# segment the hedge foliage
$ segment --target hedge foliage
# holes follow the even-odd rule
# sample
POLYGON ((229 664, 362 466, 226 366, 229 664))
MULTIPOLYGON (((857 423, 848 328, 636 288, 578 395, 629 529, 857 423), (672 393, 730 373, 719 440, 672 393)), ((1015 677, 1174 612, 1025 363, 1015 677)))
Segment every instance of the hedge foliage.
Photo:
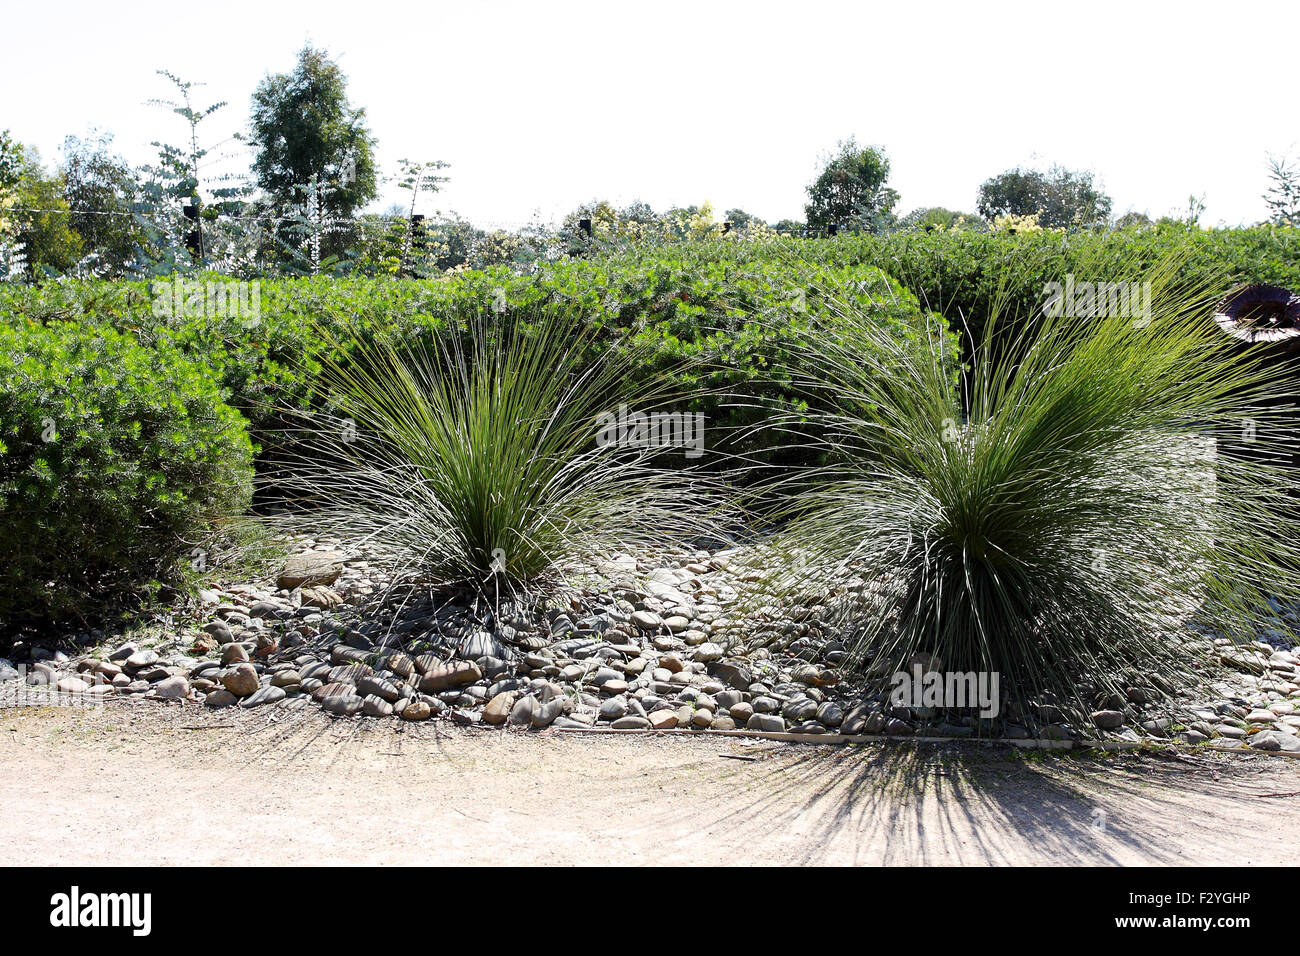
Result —
POLYGON ((1300 229, 1269 226, 1205 230, 1172 224, 1112 231, 948 232, 903 232, 885 235, 802 242, 807 259, 840 267, 873 266, 882 269, 919 298, 923 306, 943 314, 956 329, 968 330, 977 342, 995 309, 1015 320, 1030 320, 1044 304, 1046 282, 1062 282, 1068 273, 1084 281, 1134 282, 1177 247, 1185 258, 1181 269, 1193 286, 1206 279, 1216 283, 1261 282, 1278 284, 1300 293, 1300 229))
MULTIPOLYGON (((56 319, 112 327, 148 346, 175 347, 207 369, 233 406, 250 419, 255 440, 269 452, 284 439, 285 409, 306 410, 324 403, 317 380, 322 356, 334 358, 332 340, 344 324, 366 336, 387 336, 414 342, 463 322, 468 313, 555 307, 573 309, 610 339, 626 334, 652 347, 653 363, 644 374, 671 373, 679 390, 692 394, 682 410, 703 410, 716 436, 743 428, 762 416, 762 409, 743 406, 722 394, 745 393, 758 404, 785 401, 789 372, 779 366, 783 340, 827 312, 826 291, 832 288, 866 308, 912 347, 928 349, 944 323, 935 316, 929 331, 916 298, 879 270, 865 265, 812 264, 786 250, 720 244, 675 246, 591 260, 570 259, 522 276, 503 266, 430 280, 308 278, 261 281, 256 319, 232 310, 213 316, 206 307, 157 309, 157 299, 176 300, 170 284, 66 282, 35 289, 6 289, 0 300, 0 312, 11 318, 56 319)), ((220 276, 197 276, 191 281, 221 283, 220 276)))
POLYGON ((7 625, 92 618, 143 583, 160 577, 202 539, 212 516, 246 508, 251 488, 251 446, 242 417, 222 401, 219 388, 204 369, 168 345, 150 349, 105 324, 15 321, 0 326, 0 537, 5 555, 0 562, 0 621, 7 625))

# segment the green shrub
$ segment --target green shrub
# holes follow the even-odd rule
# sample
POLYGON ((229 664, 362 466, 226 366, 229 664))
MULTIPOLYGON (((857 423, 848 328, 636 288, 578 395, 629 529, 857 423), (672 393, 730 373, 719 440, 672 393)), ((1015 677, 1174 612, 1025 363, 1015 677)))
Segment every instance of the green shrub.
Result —
POLYGON ((886 272, 917 297, 926 308, 942 313, 957 330, 969 333, 965 341, 969 353, 983 338, 984 328, 994 315, 1001 316, 1002 324, 1028 322, 1045 303, 1044 285, 1072 273, 1081 281, 1134 281, 1145 269, 1155 268, 1177 249, 1179 278, 1185 281, 1216 282, 1224 274, 1230 281, 1275 283, 1300 292, 1300 229, 1269 226, 1206 230, 1173 224, 1106 231, 971 232, 910 232, 796 242, 799 254, 810 261, 842 267, 874 266, 886 272))
MULTIPOLYGON (((0 288, 0 320, 59 319, 112 326, 148 345, 172 345, 198 362, 218 381, 228 402, 246 416, 268 465, 283 458, 283 443, 298 412, 324 406, 320 377, 323 364, 347 364, 347 352, 376 340, 430 343, 443 327, 461 322, 460 316, 487 311, 526 313, 544 306, 582 317, 593 334, 585 339, 595 353, 630 333, 638 346, 639 366, 631 372, 646 378, 668 373, 673 388, 701 393, 690 407, 707 415, 711 451, 759 454, 765 460, 786 461, 798 453, 775 445, 770 437, 727 440, 728 435, 742 435, 773 407, 789 410, 791 397, 782 392, 782 341, 825 308, 820 289, 828 280, 851 290, 856 304, 904 338, 913 334, 919 307, 914 296, 871 265, 809 263, 786 249, 747 243, 714 242, 636 250, 618 256, 552 263, 529 275, 501 266, 428 280, 309 278, 261 281, 260 314, 253 324, 233 315, 154 315, 155 286, 144 282, 61 282, 34 289, 0 288)), ((188 277, 192 281, 222 281, 216 275, 188 277)))
POLYGON ((19 322, 0 326, 0 538, 6 555, 0 563, 0 620, 15 626, 95 617, 126 590, 163 574, 200 539, 209 518, 245 506, 251 485, 251 445, 240 416, 222 402, 219 390, 204 371, 171 348, 146 348, 107 326, 19 322))

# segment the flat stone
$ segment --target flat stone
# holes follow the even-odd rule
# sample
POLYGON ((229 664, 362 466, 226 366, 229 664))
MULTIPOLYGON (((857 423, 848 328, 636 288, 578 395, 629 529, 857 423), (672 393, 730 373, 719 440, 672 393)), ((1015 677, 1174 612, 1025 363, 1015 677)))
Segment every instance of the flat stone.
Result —
POLYGON ((746 721, 746 729, 769 733, 785 732, 785 720, 777 714, 755 713, 746 721))
POLYGON ((1287 734, 1276 731, 1265 731, 1251 735, 1247 740, 1247 744, 1251 749, 1276 752, 1281 751, 1295 753, 1300 752, 1300 739, 1291 734, 1287 734))
POLYGON ((678 720, 676 712, 670 709, 665 709, 650 713, 648 719, 652 729, 661 730, 671 729, 677 726, 678 720))
POLYGON ((275 686, 263 687, 240 701, 240 707, 249 708, 278 703, 288 695, 283 687, 275 686))
POLYGON ((600 719, 613 721, 623 717, 628 711, 628 704, 626 698, 620 696, 606 699, 601 704, 599 710, 600 719))
POLYGON ((813 718, 818 709, 818 703, 808 698, 797 698, 787 702, 782 709, 782 715, 788 720, 797 722, 813 718))
POLYGON ((137 670, 152 665, 159 660, 157 653, 149 649, 143 649, 133 654, 126 659, 125 666, 130 669, 137 670))
POLYGON ((344 556, 336 552, 307 552, 291 556, 286 561, 284 568, 277 577, 276 587, 290 590, 310 585, 328 585, 334 583, 342 573, 344 556))
POLYGON ((480 630, 472 632, 462 639, 458 647, 458 655, 467 660, 477 660, 483 657, 491 657, 501 659, 509 658, 509 652, 503 644, 490 632, 480 630))
POLYGON ((721 660, 725 652, 721 646, 712 642, 705 642, 697 647, 694 653, 695 660, 707 664, 714 663, 721 660))
POLYGON ((614 721, 611 725, 613 729, 624 730, 647 730, 652 729, 652 724, 650 720, 644 717, 633 715, 626 715, 614 721))
POLYGON ((362 696, 376 696, 389 703, 396 701, 401 695, 396 685, 386 679, 373 675, 366 675, 356 680, 357 693, 362 696))
POLYGON ((299 674, 303 682, 313 679, 323 680, 327 678, 332 668, 323 662, 315 662, 299 666, 299 674))
POLYGON ((1091 713, 1090 717, 1096 727, 1103 729, 1115 729, 1120 727, 1124 724, 1125 718, 1122 712, 1114 710, 1102 710, 1091 713))
POLYGON ((349 693, 342 694, 332 694, 322 698, 320 702, 322 709, 329 713, 340 716, 350 716, 359 712, 364 704, 363 699, 355 694, 349 693))
POLYGON ((156 683, 153 688, 153 694, 157 697, 163 699, 182 699, 187 697, 191 689, 188 681, 185 677, 177 675, 166 678, 156 683))
POLYGON ((377 717, 387 717, 393 715, 393 704, 379 695, 370 694, 363 698, 362 711, 366 716, 377 717))
POLYGON ((511 714, 515 698, 514 692, 505 691, 495 695, 483 709, 483 720, 487 723, 494 726, 504 724, 511 714))
POLYGON ((218 644, 223 645, 229 643, 234 640, 232 629, 225 621, 215 620, 203 626, 202 630, 214 639, 218 644))
POLYGON ((268 620, 281 620, 292 616, 292 608, 278 603, 269 601, 259 601, 252 604, 248 610, 248 616, 268 620))
POLYGON ((331 610, 340 606, 344 603, 343 597, 337 592, 324 584, 320 585, 303 587, 301 593, 301 608, 315 608, 323 610, 331 610))
POLYGON ((454 661, 439 664, 427 670, 420 682, 420 689, 425 692, 435 692, 476 682, 484 677, 481 670, 475 663, 454 661))
POLYGON ((632 624, 641 630, 654 631, 661 629, 663 625, 663 620, 654 612, 642 610, 632 612, 630 619, 632 624))
POLYGON ((227 707, 238 703, 239 698, 225 689, 219 689, 213 691, 205 696, 204 701, 205 706, 215 709, 227 707))
POLYGON ((355 686, 345 682, 332 682, 330 683, 323 683, 310 689, 310 694, 315 700, 320 701, 329 696, 341 696, 355 693, 355 686))
POLYGON ((564 710, 564 701, 558 698, 549 701, 538 703, 533 712, 531 719, 532 726, 539 729, 549 726, 564 710))
POLYGON ((408 700, 405 707, 401 710, 400 715, 403 720, 414 721, 421 721, 428 720, 432 714, 432 707, 428 702, 420 699, 408 700))
POLYGON ((754 681, 752 669, 736 661, 720 661, 709 664, 708 673, 719 680, 732 687, 741 690, 747 690, 754 681))

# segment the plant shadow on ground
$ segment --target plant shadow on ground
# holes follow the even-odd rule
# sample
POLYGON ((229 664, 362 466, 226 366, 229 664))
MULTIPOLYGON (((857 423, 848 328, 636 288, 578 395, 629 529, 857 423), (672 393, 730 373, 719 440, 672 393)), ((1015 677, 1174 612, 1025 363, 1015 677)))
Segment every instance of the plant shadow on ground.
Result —
POLYGON ((1176 799, 1191 773, 1213 794, 1229 800, 1240 795, 1241 765, 1231 767, 1216 755, 1186 758, 1157 752, 1123 753, 1018 751, 995 745, 892 743, 835 747, 780 746, 764 753, 744 790, 735 794, 708 828, 712 835, 750 841, 764 834, 790 834, 791 863, 808 864, 820 862, 820 848, 845 831, 855 835, 849 846, 854 862, 915 863, 954 861, 995 864, 1023 861, 1025 846, 1059 864, 1112 864, 1137 854, 1154 862, 1178 860, 1174 837, 1187 827, 1186 804, 1176 799))
POLYGON ((290 774, 295 763, 345 775, 397 763, 412 785, 472 809, 480 802, 508 818, 533 816, 539 796, 550 793, 548 825, 593 840, 608 819, 628 819, 633 840, 650 839, 670 857, 740 861, 760 849, 789 864, 842 863, 1100 864, 1188 862, 1188 855, 1230 852, 1234 831, 1276 829, 1293 809, 1288 801, 1259 801, 1284 773, 1288 791, 1300 782, 1290 762, 1256 755, 1161 751, 1106 753, 1021 751, 997 744, 894 741, 838 746, 787 744, 718 735, 537 735, 434 724, 371 725, 306 715, 272 722, 238 719, 245 757, 251 764, 273 758, 290 774))

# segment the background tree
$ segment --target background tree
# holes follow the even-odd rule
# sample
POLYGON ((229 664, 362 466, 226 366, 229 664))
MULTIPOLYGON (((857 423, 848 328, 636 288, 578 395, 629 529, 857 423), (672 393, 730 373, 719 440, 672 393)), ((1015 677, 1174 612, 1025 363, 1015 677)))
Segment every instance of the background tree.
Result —
POLYGON ((449 177, 437 175, 439 171, 448 167, 447 163, 439 160, 418 162, 403 158, 399 160, 399 174, 397 186, 411 193, 409 206, 405 211, 405 232, 401 257, 402 271, 409 275, 412 271, 412 247, 417 241, 420 247, 417 251, 423 255, 428 249, 427 232, 416 235, 414 218, 418 201, 422 192, 433 193, 437 192, 441 183, 447 182, 449 177))
POLYGON ((746 231, 749 226, 752 222, 762 222, 762 220, 740 208, 734 208, 726 211, 723 217, 725 222, 731 222, 733 230, 740 232, 746 231))
POLYGON ((134 170, 121 157, 112 152, 112 134, 95 131, 86 139, 68 135, 63 144, 63 159, 60 170, 63 183, 63 196, 71 212, 71 227, 82 237, 85 253, 94 255, 106 274, 119 274, 134 261, 147 241, 145 230, 136 217, 136 208, 142 194, 134 170))
POLYGON ((152 99, 148 104, 164 108, 181 117, 186 123, 185 139, 179 144, 157 141, 150 144, 159 150, 156 165, 142 167, 145 178, 140 188, 144 202, 152 208, 150 239, 158 272, 186 266, 188 258, 202 263, 212 259, 219 246, 229 245, 232 237, 218 238, 218 217, 239 213, 246 190, 232 175, 210 175, 209 165, 223 157, 213 152, 234 138, 230 137, 211 145, 205 145, 203 123, 228 104, 224 100, 201 108, 194 106, 192 91, 203 83, 183 80, 166 70, 157 70, 176 87, 177 99, 152 99), (186 206, 193 207, 195 215, 192 220, 183 213, 186 206), (191 233, 197 241, 185 251, 191 233))
POLYGON ((1160 217, 1155 223, 1160 226, 1179 226, 1189 228, 1198 228, 1206 207, 1204 193, 1199 197, 1194 194, 1189 194, 1187 204, 1183 210, 1172 210, 1170 214, 1160 217))
POLYGON ((590 220, 594 239, 608 239, 617 236, 620 231, 620 215, 615 206, 607 200, 593 200, 581 204, 566 215, 561 222, 561 234, 579 236, 580 222, 585 219, 590 220))
POLYGON ((290 73, 267 75, 253 94, 249 139, 254 152, 252 168, 258 185, 266 192, 274 206, 287 207, 302 203, 303 192, 317 182, 316 195, 321 196, 326 216, 350 220, 354 212, 377 195, 377 174, 373 155, 375 140, 365 125, 365 110, 351 105, 347 99, 345 75, 326 53, 308 46, 299 52, 296 66, 290 73))
POLYGON ((988 225, 982 218, 975 214, 958 212, 941 207, 922 207, 911 212, 900 218, 897 223, 898 228, 907 230, 978 231, 987 231, 988 225))
POLYGON ((809 201, 805 208, 808 227, 822 231, 832 224, 851 231, 881 232, 889 225, 900 194, 886 185, 890 170, 890 162, 880 147, 861 147, 851 138, 839 144, 839 153, 826 159, 824 169, 808 188, 809 201))
POLYGON ((1267 221, 1275 225, 1288 226, 1300 226, 1300 175, 1293 164, 1289 163, 1287 159, 1269 156, 1269 174, 1270 186, 1263 197, 1270 213, 1267 221))
POLYGON ((17 224, 11 211, 17 204, 17 187, 20 180, 21 161, 23 157, 22 145, 12 138, 7 129, 0 132, 0 243, 11 242, 16 234, 17 224))
POLYGON ((646 240, 663 237, 666 230, 665 220, 645 202, 638 200, 620 209, 607 200, 592 200, 577 207, 563 218, 556 240, 563 251, 570 255, 583 255, 597 248, 607 248, 609 243, 646 240), (593 233, 590 241, 579 228, 582 219, 590 219, 593 233))
POLYGON ((701 205, 692 205, 685 207, 674 207, 667 210, 659 219, 665 236, 670 239, 681 241, 697 241, 719 237, 722 233, 722 223, 715 220, 715 210, 710 202, 706 201, 701 205))
POLYGON ((1017 168, 992 177, 980 186, 977 205, 980 215, 989 221, 1006 216, 1036 216, 1042 228, 1072 228, 1106 224, 1110 216, 1113 201, 1095 186, 1092 173, 1071 171, 1054 165, 1048 173, 1017 168))
POLYGON ((81 238, 72 227, 69 207, 63 197, 63 179, 57 175, 48 175, 36 150, 13 140, 6 131, 0 135, 0 224, 5 234, 0 236, 5 242, 19 245, 27 268, 34 274, 56 274, 70 271, 81 259, 83 244, 81 238))
POLYGON ((1117 219, 1114 226, 1118 229, 1140 228, 1153 225, 1151 218, 1144 212, 1129 211, 1117 219))

